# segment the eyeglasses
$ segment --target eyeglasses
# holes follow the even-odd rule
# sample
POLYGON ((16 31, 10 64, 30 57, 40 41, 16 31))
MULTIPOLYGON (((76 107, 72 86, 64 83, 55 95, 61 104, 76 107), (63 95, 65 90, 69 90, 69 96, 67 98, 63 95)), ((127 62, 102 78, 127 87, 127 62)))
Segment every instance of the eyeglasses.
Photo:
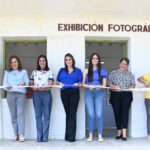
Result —
POLYGON ((71 61, 73 59, 65 59, 65 61, 71 61))

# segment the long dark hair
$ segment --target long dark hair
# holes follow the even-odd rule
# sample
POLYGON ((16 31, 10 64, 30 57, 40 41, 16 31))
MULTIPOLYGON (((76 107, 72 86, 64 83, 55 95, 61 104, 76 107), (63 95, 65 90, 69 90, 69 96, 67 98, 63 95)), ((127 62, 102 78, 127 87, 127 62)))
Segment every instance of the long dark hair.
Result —
POLYGON ((92 60, 94 55, 96 55, 98 58, 98 62, 97 66, 99 78, 100 83, 102 83, 101 70, 101 59, 98 53, 93 53, 90 57, 88 69, 88 81, 91 82, 93 81, 93 67, 92 60))
POLYGON ((38 57, 37 64, 37 70, 42 70, 39 64, 39 62, 40 58, 44 58, 46 62, 46 66, 45 66, 44 70, 47 71, 49 70, 48 63, 47 59, 45 55, 41 55, 38 57))
POLYGON ((75 69, 75 60, 72 54, 68 53, 67 53, 64 58, 64 61, 65 69, 68 73, 69 72, 68 69, 67 65, 66 64, 66 57, 70 57, 72 60, 72 68, 75 69))
POLYGON ((12 59, 16 59, 18 62, 18 70, 21 71, 22 69, 22 65, 20 59, 15 55, 11 55, 13 56, 10 56, 8 64, 8 71, 12 71, 13 70, 11 66, 11 63, 12 59))

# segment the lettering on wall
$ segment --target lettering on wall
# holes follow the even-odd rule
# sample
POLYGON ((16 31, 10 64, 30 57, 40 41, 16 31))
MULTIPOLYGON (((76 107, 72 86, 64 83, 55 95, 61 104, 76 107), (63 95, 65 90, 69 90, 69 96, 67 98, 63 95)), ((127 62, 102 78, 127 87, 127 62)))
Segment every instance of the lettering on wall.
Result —
POLYGON ((150 32, 150 25, 144 24, 145 25, 135 24, 132 25, 128 24, 106 24, 108 25, 100 24, 87 24, 89 23, 81 24, 78 23, 74 24, 67 24, 59 23, 58 26, 58 31, 82 31, 89 32, 87 31, 101 32, 105 31, 112 32, 150 32))

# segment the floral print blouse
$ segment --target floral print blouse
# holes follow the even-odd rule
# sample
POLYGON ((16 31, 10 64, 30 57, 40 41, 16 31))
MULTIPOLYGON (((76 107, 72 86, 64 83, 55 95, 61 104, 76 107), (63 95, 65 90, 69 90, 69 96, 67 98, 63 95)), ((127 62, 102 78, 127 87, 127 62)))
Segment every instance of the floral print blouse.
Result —
POLYGON ((44 70, 35 70, 33 71, 32 72, 30 77, 31 78, 29 79, 34 81, 34 85, 37 86, 47 86, 49 82, 49 80, 54 80, 54 77, 51 71, 51 70, 46 71, 44 70))
POLYGON ((129 71, 123 72, 122 72, 119 70, 115 70, 113 71, 109 74, 108 81, 109 84, 117 85, 121 88, 123 89, 127 89, 131 87, 131 86, 135 86, 135 79, 134 75, 130 72, 129 71))

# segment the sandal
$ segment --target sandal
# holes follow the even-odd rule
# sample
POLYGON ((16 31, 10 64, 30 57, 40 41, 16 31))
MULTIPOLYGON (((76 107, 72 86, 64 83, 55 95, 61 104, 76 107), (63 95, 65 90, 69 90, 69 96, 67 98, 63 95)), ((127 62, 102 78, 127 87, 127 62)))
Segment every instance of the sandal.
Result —
POLYGON ((92 138, 87 138, 87 142, 92 142, 93 141, 92 138))
POLYGON ((103 137, 99 137, 98 140, 99 142, 103 142, 104 141, 103 137))

